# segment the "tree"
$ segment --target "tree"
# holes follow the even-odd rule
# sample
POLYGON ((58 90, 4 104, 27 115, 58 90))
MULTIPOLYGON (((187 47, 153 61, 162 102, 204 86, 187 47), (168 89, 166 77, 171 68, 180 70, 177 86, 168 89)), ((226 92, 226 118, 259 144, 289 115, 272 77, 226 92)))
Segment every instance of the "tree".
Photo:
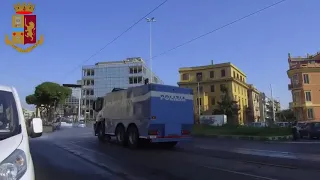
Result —
POLYGON ((228 89, 225 87, 221 87, 221 91, 223 94, 221 101, 218 102, 218 109, 214 109, 213 112, 213 114, 223 114, 227 115, 228 123, 230 124, 237 125, 239 124, 238 120, 238 116, 240 109, 237 103, 237 101, 234 101, 229 95, 228 89))
POLYGON ((280 121, 292 121, 296 120, 296 118, 293 111, 290 109, 285 109, 283 110, 278 113, 276 113, 276 115, 280 121))
POLYGON ((35 87, 34 94, 29 95, 26 97, 26 101, 28 104, 32 104, 41 109, 41 111, 46 110, 46 115, 48 120, 50 121, 52 120, 53 110, 55 110, 59 103, 63 103, 67 97, 71 95, 72 91, 70 88, 64 87, 56 83, 52 82, 45 82, 35 87))

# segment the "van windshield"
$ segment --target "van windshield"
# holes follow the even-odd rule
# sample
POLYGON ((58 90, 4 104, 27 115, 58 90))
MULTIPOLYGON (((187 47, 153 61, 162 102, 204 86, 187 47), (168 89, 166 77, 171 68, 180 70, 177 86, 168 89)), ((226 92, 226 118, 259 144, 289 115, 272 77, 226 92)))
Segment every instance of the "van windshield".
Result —
POLYGON ((8 138, 17 134, 20 132, 21 128, 19 125, 19 121, 18 116, 16 104, 12 92, 2 91, 0 91, 0 140, 2 140, 8 138))

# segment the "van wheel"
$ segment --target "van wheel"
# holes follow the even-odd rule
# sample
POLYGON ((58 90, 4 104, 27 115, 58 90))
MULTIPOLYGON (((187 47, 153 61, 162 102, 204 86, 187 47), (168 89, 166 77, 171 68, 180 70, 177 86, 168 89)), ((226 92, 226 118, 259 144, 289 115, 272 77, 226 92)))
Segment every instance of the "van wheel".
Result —
POLYGON ((99 123, 98 130, 98 138, 100 142, 105 142, 105 130, 104 123, 99 123))
POLYGON ((123 146, 127 145, 127 141, 128 139, 126 135, 125 128, 122 126, 118 126, 116 129, 115 136, 116 134, 116 139, 117 143, 123 146))
POLYGON ((130 126, 128 129, 127 133, 128 135, 128 144, 129 148, 130 148, 134 149, 138 147, 139 141, 139 134, 138 129, 134 126, 130 126))

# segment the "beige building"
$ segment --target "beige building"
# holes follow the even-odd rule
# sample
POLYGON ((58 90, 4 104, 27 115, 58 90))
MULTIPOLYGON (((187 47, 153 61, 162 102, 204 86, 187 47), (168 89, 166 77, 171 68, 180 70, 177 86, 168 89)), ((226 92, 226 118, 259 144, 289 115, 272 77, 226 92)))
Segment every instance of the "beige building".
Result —
POLYGON ((260 92, 251 84, 249 85, 248 86, 248 104, 249 108, 247 120, 247 123, 260 121, 260 105, 259 101, 260 97, 260 92))

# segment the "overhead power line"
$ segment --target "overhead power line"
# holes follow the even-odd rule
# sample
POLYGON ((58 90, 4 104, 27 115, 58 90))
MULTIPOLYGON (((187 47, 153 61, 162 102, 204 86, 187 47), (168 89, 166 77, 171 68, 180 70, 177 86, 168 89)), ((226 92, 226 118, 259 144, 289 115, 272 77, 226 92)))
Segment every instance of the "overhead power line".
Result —
POLYGON ((157 55, 152 57, 152 59, 166 54, 177 49, 190 43, 204 37, 213 33, 217 31, 227 27, 236 23, 247 18, 257 14, 263 11, 280 4, 286 1, 287 0, 282 0, 275 3, 265 7, 259 10, 242 17, 235 20, 217 28, 199 36, 191 39, 183 43, 172 48, 161 53, 157 55))
POLYGON ((70 73, 70 74, 77 70, 77 69, 82 67, 83 64, 87 62, 92 58, 98 54, 102 51, 107 47, 113 43, 122 36, 130 30, 140 22, 146 18, 151 14, 162 6, 169 1, 167 0, 165 0, 145 15, 142 17, 137 21, 129 27, 124 31, 117 36, 108 43, 95 53, 91 55, 88 59, 84 60, 79 66, 79 67, 74 68, 73 70, 67 74, 66 75, 66 76, 70 73))

